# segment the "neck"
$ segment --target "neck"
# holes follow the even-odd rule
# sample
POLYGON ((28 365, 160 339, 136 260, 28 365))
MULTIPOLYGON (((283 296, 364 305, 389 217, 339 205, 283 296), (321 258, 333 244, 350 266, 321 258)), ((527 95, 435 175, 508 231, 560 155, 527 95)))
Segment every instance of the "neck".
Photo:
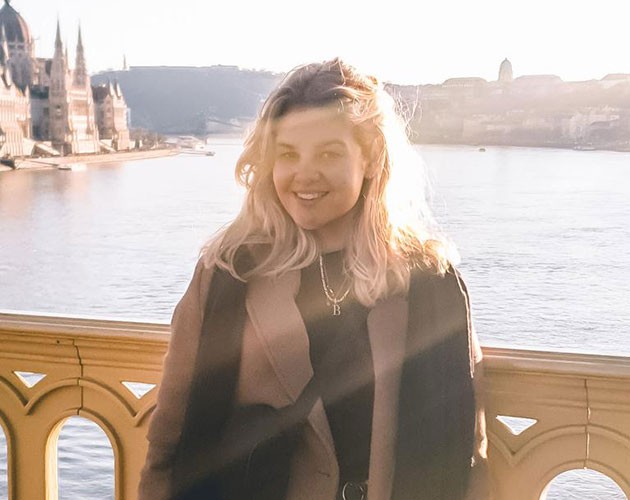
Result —
POLYGON ((320 252, 323 253, 329 253, 341 250, 345 248, 347 244, 345 230, 344 232, 332 233, 330 230, 325 232, 317 232, 316 235, 320 252))
POLYGON ((319 246, 320 254, 325 255, 323 254, 328 254, 344 250, 346 246, 344 243, 334 245, 328 244, 322 244, 321 241, 319 246))
POLYGON ((328 253, 341 250, 348 246, 349 241, 352 231, 355 217, 353 209, 342 217, 315 231, 315 235, 317 239, 319 248, 321 253, 328 253))

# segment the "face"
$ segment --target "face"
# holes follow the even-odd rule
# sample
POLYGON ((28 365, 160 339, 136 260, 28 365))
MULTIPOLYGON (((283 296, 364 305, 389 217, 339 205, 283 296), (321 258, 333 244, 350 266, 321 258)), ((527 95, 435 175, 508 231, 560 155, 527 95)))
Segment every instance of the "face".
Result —
POLYGON ((367 171, 367 162, 354 136, 352 123, 334 107, 308 108, 292 111, 280 118, 275 128, 273 179, 275 190, 282 205, 295 223, 301 228, 314 232, 324 250, 330 251, 342 248, 352 227, 353 209, 357 203, 367 171))

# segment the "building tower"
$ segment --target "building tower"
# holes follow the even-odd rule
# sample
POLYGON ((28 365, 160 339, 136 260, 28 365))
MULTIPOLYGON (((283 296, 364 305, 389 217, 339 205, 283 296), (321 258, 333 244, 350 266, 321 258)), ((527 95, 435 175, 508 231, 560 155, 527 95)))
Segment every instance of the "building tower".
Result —
POLYGON ((81 32, 79 27, 76 57, 76 68, 71 72, 68 66, 67 53, 61 40, 60 27, 58 21, 55 45, 55 52, 51 63, 50 74, 49 103, 49 135, 53 147, 63 154, 90 154, 99 152, 99 140, 90 78, 87 73, 81 32))
POLYGON ((73 153, 96 153, 100 150, 98 130, 96 122, 95 109, 91 84, 91 80, 88 74, 84 52, 81 30, 79 25, 76 52, 75 67, 72 73, 72 82, 70 96, 70 126, 73 133, 73 140, 71 149, 73 153))
POLYGON ((26 88, 32 85, 35 73, 34 42, 27 24, 20 14, 10 5, 10 0, 4 0, 4 4, 0 10, 0 25, 4 30, 4 36, 7 42, 9 54, 8 63, 11 69, 11 74, 16 85, 24 92, 26 88))
POLYGON ((87 72, 81 30, 79 25, 78 32, 78 40, 76 50, 76 54, 73 83, 73 86, 81 87, 85 87, 89 79, 87 72))
POLYGON ((34 63, 32 58, 33 44, 29 29, 22 17, 10 6, 9 1, 5 0, 0 12, 1 77, 0 88, 0 156, 22 156, 29 152, 23 139, 31 137, 31 119, 29 86, 32 80, 34 72, 34 63))
POLYGON ((506 57, 502 62, 500 66, 498 80, 501 83, 511 83, 513 80, 513 72, 511 63, 506 57))
POLYGON ((55 43, 55 50, 50 69, 49 108, 49 133, 53 148, 58 150, 63 153, 67 152, 66 144, 70 143, 68 116, 68 66, 61 39, 59 20, 57 22, 57 27, 55 43))

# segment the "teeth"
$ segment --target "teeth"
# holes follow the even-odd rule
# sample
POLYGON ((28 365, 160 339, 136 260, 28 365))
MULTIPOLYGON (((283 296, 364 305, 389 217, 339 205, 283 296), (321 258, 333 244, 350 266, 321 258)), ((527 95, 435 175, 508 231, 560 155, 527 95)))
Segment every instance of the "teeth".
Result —
POLYGON ((295 194, 298 198, 306 200, 311 200, 319 198, 323 196, 324 194, 323 192, 319 192, 313 193, 314 192, 303 193, 299 193, 299 192, 295 194))

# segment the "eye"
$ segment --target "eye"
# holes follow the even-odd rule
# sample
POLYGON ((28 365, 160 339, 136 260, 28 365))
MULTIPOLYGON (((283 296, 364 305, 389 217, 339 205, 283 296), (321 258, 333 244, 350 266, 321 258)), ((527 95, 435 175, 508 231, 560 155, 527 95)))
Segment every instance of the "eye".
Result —
POLYGON ((338 151, 328 150, 327 151, 323 151, 320 155, 321 158, 326 161, 333 161, 338 159, 342 157, 344 155, 338 151))
POLYGON ((298 154, 294 151, 283 151, 285 152, 281 152, 276 156, 276 160, 285 161, 294 161, 298 158, 298 154))

